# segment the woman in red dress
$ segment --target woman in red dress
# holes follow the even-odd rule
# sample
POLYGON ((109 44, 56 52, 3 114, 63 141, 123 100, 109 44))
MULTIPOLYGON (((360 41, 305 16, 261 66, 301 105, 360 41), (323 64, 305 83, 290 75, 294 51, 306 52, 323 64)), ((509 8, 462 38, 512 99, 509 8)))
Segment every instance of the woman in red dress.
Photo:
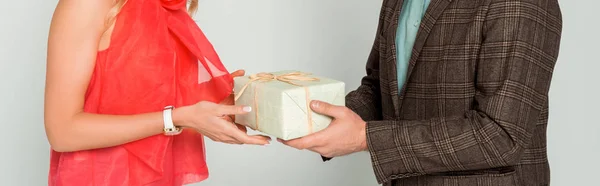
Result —
POLYGON ((247 113, 252 108, 231 105, 232 77, 243 75, 243 70, 229 74, 211 45, 189 14, 197 7, 197 0, 191 0, 188 10, 186 0, 80 0, 60 0, 53 17, 49 38, 45 103, 45 124, 47 136, 52 147, 49 186, 169 186, 182 185, 202 181, 208 177, 203 140, 203 135, 215 141, 236 144, 269 144, 267 136, 248 136, 245 132, 245 127, 236 127, 228 116, 247 113))

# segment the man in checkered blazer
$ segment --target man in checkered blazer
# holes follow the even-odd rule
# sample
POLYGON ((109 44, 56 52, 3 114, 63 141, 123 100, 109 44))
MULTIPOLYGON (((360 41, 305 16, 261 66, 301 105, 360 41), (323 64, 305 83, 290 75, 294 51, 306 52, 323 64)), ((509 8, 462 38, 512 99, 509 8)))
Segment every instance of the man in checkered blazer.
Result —
POLYGON ((549 185, 550 177, 546 145, 546 132, 548 117, 548 95, 553 69, 557 59, 562 29, 562 15, 557 0, 431 0, 420 22, 406 69, 406 79, 399 87, 398 74, 398 63, 396 39, 400 15, 407 0, 383 0, 377 33, 366 67, 366 73, 360 86, 346 96, 347 107, 340 107, 317 101, 312 102, 313 111, 335 117, 327 129, 302 138, 282 142, 295 148, 312 150, 326 157, 336 157, 360 151, 369 151, 377 182, 390 186, 469 185, 480 186, 549 185))

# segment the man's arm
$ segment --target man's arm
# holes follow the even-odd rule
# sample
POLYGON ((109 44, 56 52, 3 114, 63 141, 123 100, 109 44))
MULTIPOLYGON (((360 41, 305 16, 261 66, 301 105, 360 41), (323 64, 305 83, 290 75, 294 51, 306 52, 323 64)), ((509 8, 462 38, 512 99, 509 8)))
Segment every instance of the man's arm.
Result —
POLYGON ((376 36, 374 40, 373 45, 367 60, 366 69, 366 76, 362 77, 361 84, 356 90, 350 92, 346 97, 346 106, 359 115, 364 121, 378 120, 382 119, 381 112, 381 100, 379 76, 380 50, 379 52, 380 41, 380 35, 382 35, 383 19, 382 15, 384 12, 383 6, 380 13, 378 26, 376 32, 376 36))
POLYGON ((379 37, 376 37, 370 54, 367 62, 366 69, 367 75, 362 78, 361 85, 355 90, 349 93, 346 97, 346 106, 359 115, 363 120, 367 121, 378 120, 382 119, 381 112, 381 103, 379 77, 379 53, 378 49, 379 43, 379 37))
POLYGON ((367 145, 372 157, 375 172, 378 182, 386 182, 394 179, 443 172, 485 169, 516 165, 521 159, 524 149, 530 141, 536 122, 540 119, 543 109, 547 107, 548 92, 553 69, 558 55, 562 23, 560 9, 556 0, 548 0, 536 1, 538 5, 522 1, 492 0, 484 27, 483 43, 477 68, 475 104, 473 109, 460 116, 439 118, 419 121, 370 121, 367 125, 367 145))
MULTIPOLYGON (((381 107, 379 83, 379 53, 378 49, 379 43, 379 39, 380 38, 376 37, 370 54, 367 63, 366 67, 367 75, 362 78, 361 85, 355 90, 350 92, 346 97, 346 106, 354 112, 358 114, 363 120, 367 121, 382 120, 381 111, 381 107)), ((332 157, 321 156, 323 161, 328 161, 332 159, 332 157)), ((378 29, 378 35, 379 33, 379 27, 378 29)))
MULTIPOLYGON (((376 36, 366 64, 366 76, 362 77, 361 84, 356 90, 350 92, 345 98, 346 106, 359 115, 364 121, 378 120, 382 119, 381 110, 379 75, 379 61, 380 57, 379 52, 379 47, 380 37, 376 37, 382 34, 382 23, 383 19, 380 15, 376 36)), ((331 157, 320 156, 324 162, 332 159, 331 157)), ((383 7, 380 13, 383 13, 383 7)))

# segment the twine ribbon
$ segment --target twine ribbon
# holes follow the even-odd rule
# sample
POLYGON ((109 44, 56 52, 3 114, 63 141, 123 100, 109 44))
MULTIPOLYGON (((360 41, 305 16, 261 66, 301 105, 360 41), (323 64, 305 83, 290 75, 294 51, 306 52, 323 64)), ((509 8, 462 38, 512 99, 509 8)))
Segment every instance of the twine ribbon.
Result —
MULTIPOLYGON (((249 81, 240 89, 239 94, 235 96, 234 101, 237 101, 250 85, 255 82, 263 82, 278 81, 286 83, 292 85, 302 87, 304 88, 305 92, 306 103, 308 123, 309 133, 313 133, 312 118, 312 112, 310 108, 310 93, 308 87, 296 83, 293 81, 317 81, 321 79, 314 77, 309 77, 310 74, 301 72, 292 72, 279 75, 275 75, 271 73, 260 73, 249 76, 249 81)), ((256 128, 255 130, 259 128, 258 115, 258 108, 257 104, 258 100, 257 94, 258 86, 254 87, 254 102, 255 122, 256 128)))

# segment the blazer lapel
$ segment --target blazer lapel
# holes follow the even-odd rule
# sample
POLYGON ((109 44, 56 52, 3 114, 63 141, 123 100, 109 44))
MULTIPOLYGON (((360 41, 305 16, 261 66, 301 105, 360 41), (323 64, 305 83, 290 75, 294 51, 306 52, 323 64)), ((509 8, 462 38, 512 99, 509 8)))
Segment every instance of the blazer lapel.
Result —
POLYGON ((409 81, 413 70, 416 64, 417 60, 430 33, 437 20, 448 6, 452 0, 431 0, 429 7, 427 9, 421 22, 413 48, 411 57, 408 65, 406 82, 398 94, 399 89, 397 81, 397 70, 396 42, 396 33, 398 26, 398 21, 401 9, 402 9, 402 0, 397 6, 395 15, 395 21, 391 29, 393 33, 390 33, 392 46, 390 48, 392 53, 393 59, 391 63, 392 68, 390 74, 392 80, 390 84, 391 95, 394 102, 396 116, 399 117, 401 107, 406 91, 407 84, 409 81))
POLYGON ((387 57, 385 63, 391 67, 387 69, 387 74, 390 80, 388 83, 390 94, 392 98, 392 103, 394 107, 394 113, 397 118, 399 114, 400 103, 399 105, 399 99, 397 71, 396 40, 396 33, 398 28, 399 22, 399 16, 403 7, 404 0, 398 0, 394 6, 394 12, 391 19, 393 20, 388 32, 385 33, 385 38, 391 38, 385 42, 389 42, 391 47, 387 48, 389 55, 391 59, 387 57))

